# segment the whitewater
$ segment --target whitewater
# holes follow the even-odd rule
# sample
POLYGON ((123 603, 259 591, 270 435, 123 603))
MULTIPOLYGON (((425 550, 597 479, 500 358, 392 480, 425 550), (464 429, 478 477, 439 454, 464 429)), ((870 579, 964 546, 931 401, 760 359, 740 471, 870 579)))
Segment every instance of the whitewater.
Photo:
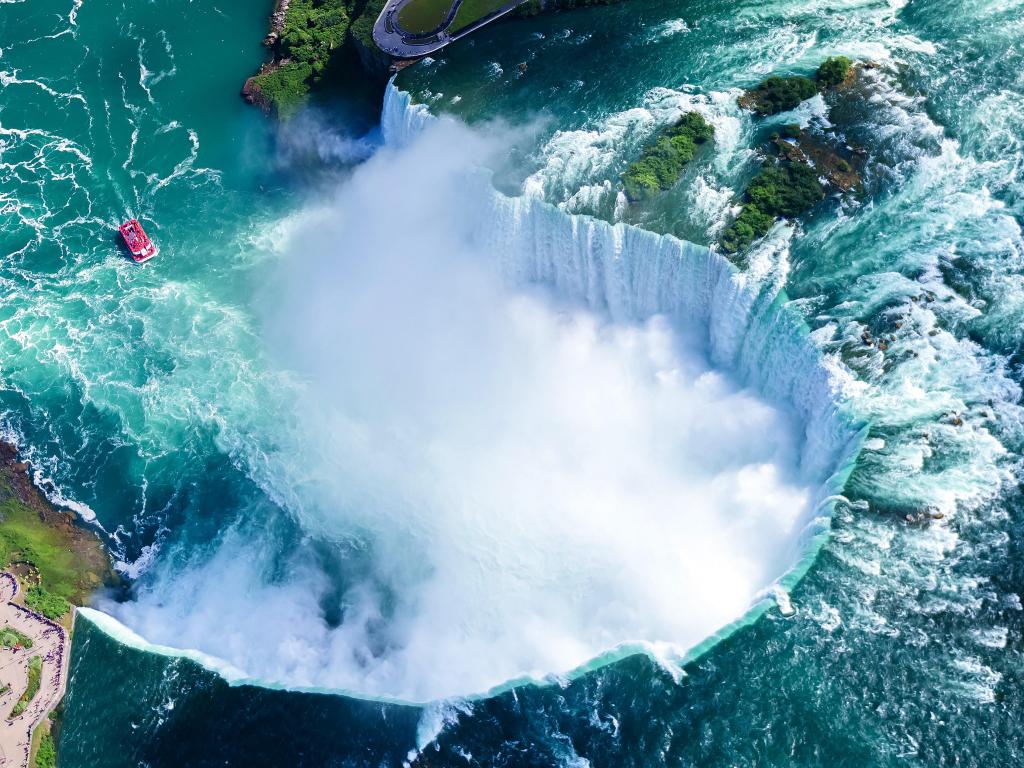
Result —
POLYGON ((272 435, 230 430, 259 484, 341 561, 341 579, 294 558, 284 577, 266 581, 271 542, 230 535, 206 561, 186 569, 153 567, 132 601, 100 605, 155 645, 193 649, 245 672, 231 679, 418 702, 501 690, 514 681, 555 679, 642 651, 677 669, 690 653, 793 585, 815 553, 860 444, 859 428, 840 413, 842 383, 825 369, 800 320, 780 307, 773 285, 750 284, 722 256, 669 237, 569 216, 543 203, 508 198, 493 190, 482 164, 502 146, 450 121, 432 121, 392 86, 382 116, 384 148, 346 183, 330 206, 304 211, 283 243, 266 325, 272 351, 300 383, 288 390, 272 435), (431 201, 400 188, 409 173, 431 179, 431 201), (384 234, 396 219, 404 223, 397 236, 384 234))
POLYGON ((2 3, 0 119, 4 301, 0 302, 0 402, 5 436, 19 443, 46 492, 90 517, 127 580, 125 590, 101 596, 77 628, 62 753, 70 765, 251 765, 398 764, 417 755, 444 765, 989 765, 1019 762, 1021 597, 1020 402, 1021 158, 1020 8, 1014 3, 878 2, 665 3, 645 0, 502 23, 402 74, 365 116, 347 104, 310 113, 297 130, 276 129, 232 98, 259 58, 263 19, 246 7, 47 3, 2 3), (790 122, 867 148, 864 198, 833 200, 797 226, 780 226, 737 267, 710 250, 770 131, 790 122), (692 109, 716 126, 715 148, 651 206, 626 205, 617 176, 655 131, 692 109), (807 72, 834 53, 872 61, 850 98, 835 106, 818 99, 759 125, 734 99, 768 73, 807 72), (164 252, 141 271, 118 256, 114 227, 125 213, 139 216, 164 252))

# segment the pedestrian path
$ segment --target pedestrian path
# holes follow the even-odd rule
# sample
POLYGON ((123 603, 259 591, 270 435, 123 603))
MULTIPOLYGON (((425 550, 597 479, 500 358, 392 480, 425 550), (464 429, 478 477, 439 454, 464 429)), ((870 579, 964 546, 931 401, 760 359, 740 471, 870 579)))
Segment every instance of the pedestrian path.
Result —
POLYGON ((67 633, 61 625, 13 602, 18 590, 18 584, 13 575, 7 572, 0 572, 0 629, 11 626, 31 639, 32 648, 0 648, 0 726, 0 768, 27 768, 32 734, 35 728, 57 704, 64 692, 67 658, 67 633), (29 660, 36 655, 42 658, 42 673, 39 690, 25 710, 13 719, 8 716, 28 686, 29 660))

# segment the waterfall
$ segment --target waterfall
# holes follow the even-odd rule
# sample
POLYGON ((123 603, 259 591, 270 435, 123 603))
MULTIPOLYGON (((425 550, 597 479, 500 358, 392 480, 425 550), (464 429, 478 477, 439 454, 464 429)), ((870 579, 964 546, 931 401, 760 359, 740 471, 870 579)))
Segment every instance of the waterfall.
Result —
MULTIPOLYGON (((531 196, 507 197, 491 187, 487 174, 482 173, 472 181, 478 185, 475 237, 500 261, 507 279, 520 284, 541 284, 618 322, 637 322, 662 314, 679 327, 703 332, 711 361, 772 402, 793 408, 806 428, 801 469, 822 480, 822 500, 840 492, 857 454, 865 426, 854 424, 842 408, 842 386, 817 349, 802 318, 786 306, 786 297, 773 282, 752 280, 721 255, 706 247, 622 223, 613 224, 587 216, 568 214, 531 196)), ((386 89, 381 122, 386 145, 403 147, 434 118, 425 106, 413 103, 410 94, 396 88, 392 80, 386 89)))
MULTIPOLYGON (((414 388, 384 402, 382 413, 400 413, 402 432, 412 434, 411 449, 384 420, 382 456, 368 455, 365 441, 339 442, 347 404, 329 402, 341 382, 379 362, 374 355, 342 358, 340 379, 326 378, 313 423, 303 425, 283 457, 300 456, 276 465, 275 482, 289 489, 324 461, 315 488, 325 496, 321 516, 303 520, 309 530, 361 535, 409 603, 393 622, 410 633, 367 668, 351 664, 351 649, 365 647, 360 623, 323 627, 315 605, 319 575, 262 585, 242 564, 243 542, 157 587, 152 597, 111 609, 133 627, 146 627, 147 640, 122 627, 117 619, 86 611, 82 615, 122 641, 161 654, 191 658, 230 681, 404 702, 488 696, 513 686, 551 682, 550 674, 577 676, 636 653, 646 653, 674 671, 777 603, 788 612, 788 593, 810 567, 827 536, 831 517, 866 432, 845 413, 842 389, 811 339, 806 326, 771 280, 755 280, 706 247, 633 227, 570 214, 530 197, 509 197, 496 190, 486 169, 456 169, 457 197, 425 202, 408 187, 396 212, 444 219, 455 207, 466 238, 429 243, 429 225, 421 220, 420 262, 387 261, 395 241, 359 238, 360 225, 378 233, 394 213, 370 193, 393 184, 406 169, 404 154, 366 168, 384 178, 356 178, 338 209, 352 218, 324 236, 364 244, 382 279, 346 285, 344 269, 321 291, 310 291, 310 276, 295 276, 302 304, 290 308, 294 316, 325 301, 324 311, 289 319, 302 329, 315 326, 351 340, 388 309, 370 298, 404 290, 401 312, 429 324, 416 299, 448 287, 443 254, 465 246, 474 259, 494 260, 499 292, 475 295, 472 318, 483 319, 505 287, 538 287, 617 326, 639 326, 656 319, 696 346, 693 354, 786 415, 764 431, 743 421, 726 448, 729 456, 783 432, 794 437, 788 465, 799 464, 800 501, 774 502, 757 535, 744 538, 753 555, 731 548, 746 501, 688 494, 693 486, 711 488, 720 469, 689 477, 683 464, 653 474, 662 453, 645 454, 645 440, 600 458, 598 474, 564 475, 573 461, 591 467, 579 442, 567 442, 569 463, 534 466, 535 492, 506 507, 477 500, 510 497, 527 484, 516 473, 565 434, 576 438, 594 413, 583 410, 559 432, 473 468, 478 455, 492 455, 495 442, 531 432, 517 422, 502 436, 500 420, 468 432, 470 449, 416 423, 432 402, 408 402, 423 385, 450 389, 452 376, 487 367, 473 351, 508 357, 512 337, 501 333, 459 345, 464 363, 443 346, 440 362, 408 367, 409 353, 379 389, 404 376, 414 388), (309 645, 308 673, 297 681, 272 663, 282 648, 260 620, 265 604, 290 615, 289 629, 309 645), (207 615, 230 615, 234 641, 208 636, 190 621, 189 581, 231 583, 224 594, 198 593, 207 615), (623 488, 668 488, 655 502, 656 516, 631 515, 653 506, 637 496, 594 493, 621 460, 638 457, 639 473, 626 472, 623 488), (476 670, 468 681, 433 680, 434 671, 471 667, 453 662, 464 647, 475 663, 490 656, 497 667, 476 670), (620 620, 615 611, 638 605, 672 606, 670 612, 620 620), (330 311, 368 300, 370 316, 336 317, 330 311), (395 279, 408 266, 431 279, 406 285, 395 279), (603 584, 620 566, 641 576, 603 584), (716 536, 731 545, 703 560, 716 536), (468 623, 487 627, 485 634, 462 636, 468 623), (337 457, 317 451, 336 442, 343 448, 337 457), (197 640, 204 653, 174 650, 197 640), (610 607, 609 624, 590 620, 610 607), (544 588, 552 604, 537 613, 544 588), (619 531, 636 534, 633 546, 619 537, 619 531), (699 583, 723 586, 723 592, 706 592, 699 583), (228 664, 217 656, 236 643, 228 664), (666 569, 646 569, 645 563, 670 563, 666 569), (580 594, 594 601, 580 613, 580 594), (757 578, 737 577, 749 565, 757 578)), ((434 116, 390 85, 381 119, 386 148, 416 150, 416 134, 428 130, 434 116)), ((709 411, 706 432, 688 432, 694 413, 666 428, 658 410, 645 417, 653 435, 670 434, 701 453, 729 431, 730 410, 709 411)), ((417 349, 455 333, 464 316, 419 330, 400 323, 398 336, 375 336, 375 343, 399 351, 411 335, 417 349)), ((529 402, 534 431, 541 432, 572 408, 563 400, 529 402)), ((306 267, 322 277, 345 258, 326 245, 306 267)), ((580 364, 570 356, 551 378, 560 382, 580 374, 580 364)), ((509 400, 486 401, 471 423, 493 412, 504 417, 509 400)), ((757 505, 778 497, 783 485, 755 486, 757 505)), ((597 367, 572 390, 583 395, 609 368, 597 367)), ((363 591, 366 614, 386 616, 373 591, 363 591)), ((621 389, 644 405, 655 390, 635 390, 621 389)), ((538 337, 547 342, 560 326, 549 322, 538 337)), ((327 343, 321 338, 312 352, 318 362, 327 343)), ((372 419, 359 434, 379 432, 372 419)), ((598 395, 594 408, 614 408, 598 395)), ((534 372, 553 368, 547 357, 534 372)))

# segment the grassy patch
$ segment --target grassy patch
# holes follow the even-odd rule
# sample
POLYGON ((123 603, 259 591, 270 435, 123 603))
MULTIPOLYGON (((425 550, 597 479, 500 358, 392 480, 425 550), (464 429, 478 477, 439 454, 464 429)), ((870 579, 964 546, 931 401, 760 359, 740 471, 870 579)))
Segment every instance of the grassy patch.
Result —
POLYGON ((505 6, 509 0, 463 0, 456 14, 451 27, 452 32, 457 32, 468 27, 505 6))
POLYGON ((74 551, 71 545, 70 521, 60 525, 51 524, 41 518, 39 513, 9 494, 0 505, 0 563, 7 567, 16 562, 29 562, 38 572, 41 585, 45 590, 71 602, 81 602, 98 585, 88 563, 84 562, 81 553, 74 551))
POLYGON ((455 0, 412 0, 400 10, 397 20, 400 26, 404 31, 415 34, 423 34, 433 31, 443 23, 452 5, 455 0))
POLYGON ((12 627, 3 627, 0 631, 0 645, 6 648, 10 648, 18 645, 27 649, 33 647, 33 641, 27 635, 12 627))
POLYGON ((26 592, 25 601, 29 608, 53 620, 57 620, 66 614, 70 609, 70 605, 66 599, 55 593, 51 592, 40 586, 29 587, 26 592))
POLYGON ((662 131, 653 142, 646 147, 641 157, 629 166, 621 176, 627 197, 632 201, 647 199, 674 186, 685 167, 694 157, 697 147, 713 137, 714 129, 699 113, 692 112, 684 114, 677 123, 662 131))
POLYGON ((751 243, 767 234, 778 218, 792 219, 808 211, 824 198, 825 192, 813 168, 803 163, 787 163, 777 166, 769 166, 762 169, 749 184, 744 195, 745 201, 740 213, 724 232, 721 239, 722 248, 729 253, 735 253, 748 247, 751 243))
POLYGON ((56 768, 56 747, 52 733, 47 732, 41 737, 35 759, 35 768, 56 768))
POLYGON ((9 718, 13 718, 23 713, 34 698, 38 692, 41 685, 42 669, 42 658, 38 656, 33 656, 28 663, 28 679, 27 686, 25 691, 13 707, 9 718))

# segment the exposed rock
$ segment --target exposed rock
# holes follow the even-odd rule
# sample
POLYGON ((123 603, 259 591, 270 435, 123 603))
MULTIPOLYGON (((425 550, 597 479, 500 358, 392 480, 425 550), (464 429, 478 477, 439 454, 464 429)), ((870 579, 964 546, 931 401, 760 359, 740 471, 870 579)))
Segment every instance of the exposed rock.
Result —
POLYGON ((843 157, 839 150, 806 130, 800 130, 796 138, 790 140, 780 137, 772 138, 772 143, 775 149, 781 156, 794 163, 802 163, 813 166, 829 184, 845 193, 862 190, 863 186, 860 174, 852 163, 860 163, 860 158, 854 156, 848 159, 843 157))

